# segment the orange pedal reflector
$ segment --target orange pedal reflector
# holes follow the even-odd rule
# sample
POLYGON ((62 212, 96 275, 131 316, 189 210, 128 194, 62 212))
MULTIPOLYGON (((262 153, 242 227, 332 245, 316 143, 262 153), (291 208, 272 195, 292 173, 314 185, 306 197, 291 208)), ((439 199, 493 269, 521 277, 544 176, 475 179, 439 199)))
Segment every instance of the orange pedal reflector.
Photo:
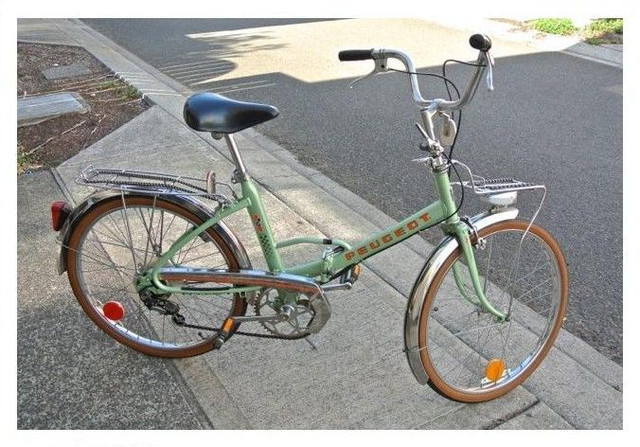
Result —
POLYGON ((504 359, 491 359, 488 363, 485 369, 485 374, 487 379, 493 382, 498 381, 503 375, 506 369, 506 365, 504 359))
POLYGON ((117 321, 121 320, 124 316, 124 309, 121 303, 114 301, 108 301, 102 306, 102 311, 105 317, 113 321, 117 321))
POLYGON ((231 332, 232 329, 235 322, 233 319, 234 318, 227 318, 224 323, 222 328, 224 332, 228 333, 231 332))

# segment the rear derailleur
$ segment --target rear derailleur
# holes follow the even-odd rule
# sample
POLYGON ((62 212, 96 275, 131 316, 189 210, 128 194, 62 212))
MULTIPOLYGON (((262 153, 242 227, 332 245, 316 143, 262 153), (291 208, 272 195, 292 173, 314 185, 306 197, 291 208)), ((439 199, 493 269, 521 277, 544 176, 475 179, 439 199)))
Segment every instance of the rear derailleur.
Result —
POLYGON ((180 309, 179 305, 166 298, 170 296, 170 294, 157 295, 148 290, 142 290, 139 294, 144 305, 150 310, 155 311, 162 315, 170 315, 173 322, 178 325, 185 325, 185 317, 179 313, 180 309))

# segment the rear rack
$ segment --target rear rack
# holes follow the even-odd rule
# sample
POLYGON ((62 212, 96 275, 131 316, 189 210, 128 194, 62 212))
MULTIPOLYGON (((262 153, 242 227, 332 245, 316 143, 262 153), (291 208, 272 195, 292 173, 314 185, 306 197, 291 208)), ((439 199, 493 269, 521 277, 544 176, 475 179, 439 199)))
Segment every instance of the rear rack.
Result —
POLYGON ((216 185, 222 185, 229 189, 234 198, 238 199, 230 185, 215 181, 215 174, 211 172, 203 179, 186 176, 144 171, 111 169, 107 168, 97 168, 89 166, 82 171, 75 183, 96 188, 110 190, 117 190, 147 194, 158 194, 193 195, 207 198, 222 203, 232 202, 224 195, 216 192, 216 185))

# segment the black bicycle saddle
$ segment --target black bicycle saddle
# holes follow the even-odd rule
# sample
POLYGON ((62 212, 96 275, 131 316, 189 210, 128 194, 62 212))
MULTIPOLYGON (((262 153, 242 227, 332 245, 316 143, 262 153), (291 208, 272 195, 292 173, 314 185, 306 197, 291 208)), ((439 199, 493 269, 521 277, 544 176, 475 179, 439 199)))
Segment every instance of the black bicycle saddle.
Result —
POLYGON ((270 105, 237 101, 218 94, 205 92, 192 95, 186 101, 183 112, 184 121, 196 131, 201 131, 231 134, 267 121, 279 116, 278 108, 270 105))

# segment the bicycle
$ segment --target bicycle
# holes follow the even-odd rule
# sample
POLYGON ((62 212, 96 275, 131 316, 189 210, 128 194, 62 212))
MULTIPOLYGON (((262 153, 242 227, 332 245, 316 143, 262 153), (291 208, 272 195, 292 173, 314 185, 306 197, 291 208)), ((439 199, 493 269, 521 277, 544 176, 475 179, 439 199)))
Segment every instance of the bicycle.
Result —
MULTIPOLYGON (((392 58, 403 64, 423 124, 416 124, 424 139, 420 146, 429 156, 416 160, 426 166, 434 178, 438 200, 386 229, 352 245, 339 239, 300 237, 276 242, 258 189, 244 163, 232 134, 275 118, 279 112, 271 105, 242 102, 210 93, 193 94, 185 103, 184 118, 190 127, 226 141, 235 168, 231 181, 240 186, 240 196, 229 184, 216 181, 214 172, 202 179, 142 171, 86 168, 77 181, 98 190, 75 208, 61 201, 52 204, 52 221, 60 242, 59 273, 67 272, 72 290, 84 311, 110 338, 148 355, 175 358, 198 355, 221 347, 235 335, 297 340, 319 332, 332 315, 327 293, 351 289, 359 277, 361 262, 429 228, 440 226, 445 235, 420 272, 408 301, 404 323, 405 353, 414 378, 452 400, 478 403, 504 395, 531 375, 549 352, 563 323, 568 297, 568 275, 563 253, 552 235, 534 222, 545 195, 531 221, 517 219, 519 211, 514 206, 519 191, 541 190, 546 194, 544 186, 508 179, 484 180, 451 156, 463 107, 473 99, 485 71, 488 89, 493 89, 491 40, 476 33, 469 42, 479 52, 465 92, 456 99, 423 99, 412 59, 399 50, 341 50, 340 61, 374 60, 374 71, 360 79, 391 70, 387 61, 392 58), (241 241, 222 220, 247 209, 268 270, 255 270, 241 241), (286 268, 279 250, 301 244, 324 246, 320 259, 286 268), (468 219, 459 215, 465 188, 481 196, 490 206, 488 211, 468 219), (197 197, 212 200, 218 205, 212 210, 197 197), (261 326, 250 332, 240 330, 240 324, 261 326), (470 180, 463 181, 457 168, 466 170, 470 180), (460 187, 460 202, 456 203, 453 187, 460 187)), ((440 76, 448 87, 456 87, 445 75, 440 76)))

